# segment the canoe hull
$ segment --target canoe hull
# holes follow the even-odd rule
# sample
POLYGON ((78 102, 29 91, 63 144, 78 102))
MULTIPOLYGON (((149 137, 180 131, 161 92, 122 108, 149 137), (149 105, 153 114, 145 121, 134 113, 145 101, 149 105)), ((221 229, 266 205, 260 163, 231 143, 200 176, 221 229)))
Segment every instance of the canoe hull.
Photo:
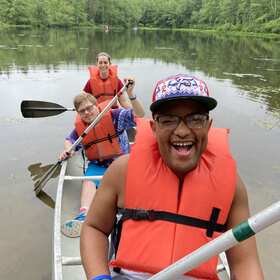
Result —
POLYGON ((70 175, 73 176, 83 176, 83 161, 81 156, 78 152, 75 156, 63 162, 59 179, 58 187, 57 191, 54 224, 53 247, 54 247, 53 254, 53 280, 72 280, 77 279, 81 280, 86 278, 82 265, 62 265, 66 262, 72 262, 80 256, 80 238, 70 238, 61 234, 61 224, 67 220, 69 220, 76 216, 79 212, 80 204, 80 196, 82 185, 82 180, 66 180, 65 177, 70 175))

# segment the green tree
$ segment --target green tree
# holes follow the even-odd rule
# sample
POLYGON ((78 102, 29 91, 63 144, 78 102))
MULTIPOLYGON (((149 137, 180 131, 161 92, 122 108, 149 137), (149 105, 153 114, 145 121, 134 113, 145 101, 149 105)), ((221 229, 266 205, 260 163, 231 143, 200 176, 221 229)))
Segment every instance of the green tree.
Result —
POLYGON ((106 24, 118 27, 129 28, 133 26, 157 27, 168 28, 193 27, 208 28, 223 28, 223 30, 240 30, 274 32, 280 32, 280 21, 279 8, 280 0, 55 0, 0 0, 0 23, 15 25, 26 25, 58 27, 78 26, 86 24, 92 24, 101 25, 106 24))
POLYGON ((219 1, 217 0, 204 0, 202 3, 202 7, 199 14, 200 16, 200 23, 205 23, 210 25, 211 26, 215 25, 219 20, 220 10, 219 1))

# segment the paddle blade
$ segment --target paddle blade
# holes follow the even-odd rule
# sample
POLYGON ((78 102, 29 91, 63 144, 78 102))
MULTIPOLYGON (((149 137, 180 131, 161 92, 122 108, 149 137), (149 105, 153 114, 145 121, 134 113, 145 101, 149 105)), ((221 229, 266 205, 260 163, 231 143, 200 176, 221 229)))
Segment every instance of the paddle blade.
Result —
POLYGON ((55 202, 47 193, 42 190, 41 191, 37 196, 43 203, 53 209, 55 208, 55 202))
POLYGON ((55 103, 42 101, 24 100, 21 104, 21 112, 24 118, 35 118, 51 116, 57 115, 69 110, 73 111, 75 109, 68 109, 60 105, 55 103))
POLYGON ((38 196, 48 181, 53 177, 56 172, 58 172, 61 166, 61 161, 59 161, 49 169, 41 178, 41 179, 36 182, 35 183, 34 189, 36 196, 38 196))

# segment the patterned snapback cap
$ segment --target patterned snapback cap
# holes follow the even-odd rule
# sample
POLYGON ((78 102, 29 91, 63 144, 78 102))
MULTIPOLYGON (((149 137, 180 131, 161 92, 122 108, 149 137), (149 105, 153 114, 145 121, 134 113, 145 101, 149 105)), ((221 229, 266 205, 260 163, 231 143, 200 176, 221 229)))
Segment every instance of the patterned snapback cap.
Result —
POLYGON ((168 77, 168 78, 158 81, 153 92, 152 103, 150 109, 153 113, 163 104, 167 101, 174 100, 193 100, 198 102, 205 106, 208 111, 214 109, 217 105, 217 101, 213 98, 209 96, 209 92, 207 86, 205 82, 192 76, 184 74, 179 74, 177 75, 168 77))

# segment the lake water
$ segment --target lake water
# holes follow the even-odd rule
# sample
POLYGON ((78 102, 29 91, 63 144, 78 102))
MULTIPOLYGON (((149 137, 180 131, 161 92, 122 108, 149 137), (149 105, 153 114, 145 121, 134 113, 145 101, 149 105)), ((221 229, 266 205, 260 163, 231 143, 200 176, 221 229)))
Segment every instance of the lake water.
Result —
MULTIPOLYGON (((44 166, 56 162, 59 153, 63 147, 63 139, 72 127, 74 112, 67 112, 53 117, 24 119, 21 115, 20 108, 21 100, 41 100, 54 102, 66 107, 72 107, 72 98, 81 91, 88 78, 87 66, 95 63, 95 57, 98 52, 105 51, 112 55, 113 63, 118 64, 120 77, 134 76, 136 80, 136 94, 142 100, 148 117, 152 90, 156 81, 173 74, 188 73, 198 76, 207 82, 211 93, 218 101, 219 105, 212 114, 214 125, 230 128, 232 152, 237 162, 240 174, 247 186, 252 215, 279 199, 280 189, 280 151, 279 147, 280 135, 280 39, 245 38, 195 33, 163 31, 126 31, 102 33, 88 29, 71 31, 59 30, 50 30, 34 31, 19 29, 0 32, 0 89, 1 166, 0 170, 1 180, 0 195, 1 199, 0 266, 0 279, 51 280, 53 210, 51 204, 38 199, 33 192, 33 184, 28 167, 39 162, 44 166)), ((276 224, 257 235, 259 251, 266 279, 277 279, 280 272, 279 262, 280 254, 280 224, 276 224)), ((47 201, 55 200, 56 181, 54 178, 45 188, 47 201)))

